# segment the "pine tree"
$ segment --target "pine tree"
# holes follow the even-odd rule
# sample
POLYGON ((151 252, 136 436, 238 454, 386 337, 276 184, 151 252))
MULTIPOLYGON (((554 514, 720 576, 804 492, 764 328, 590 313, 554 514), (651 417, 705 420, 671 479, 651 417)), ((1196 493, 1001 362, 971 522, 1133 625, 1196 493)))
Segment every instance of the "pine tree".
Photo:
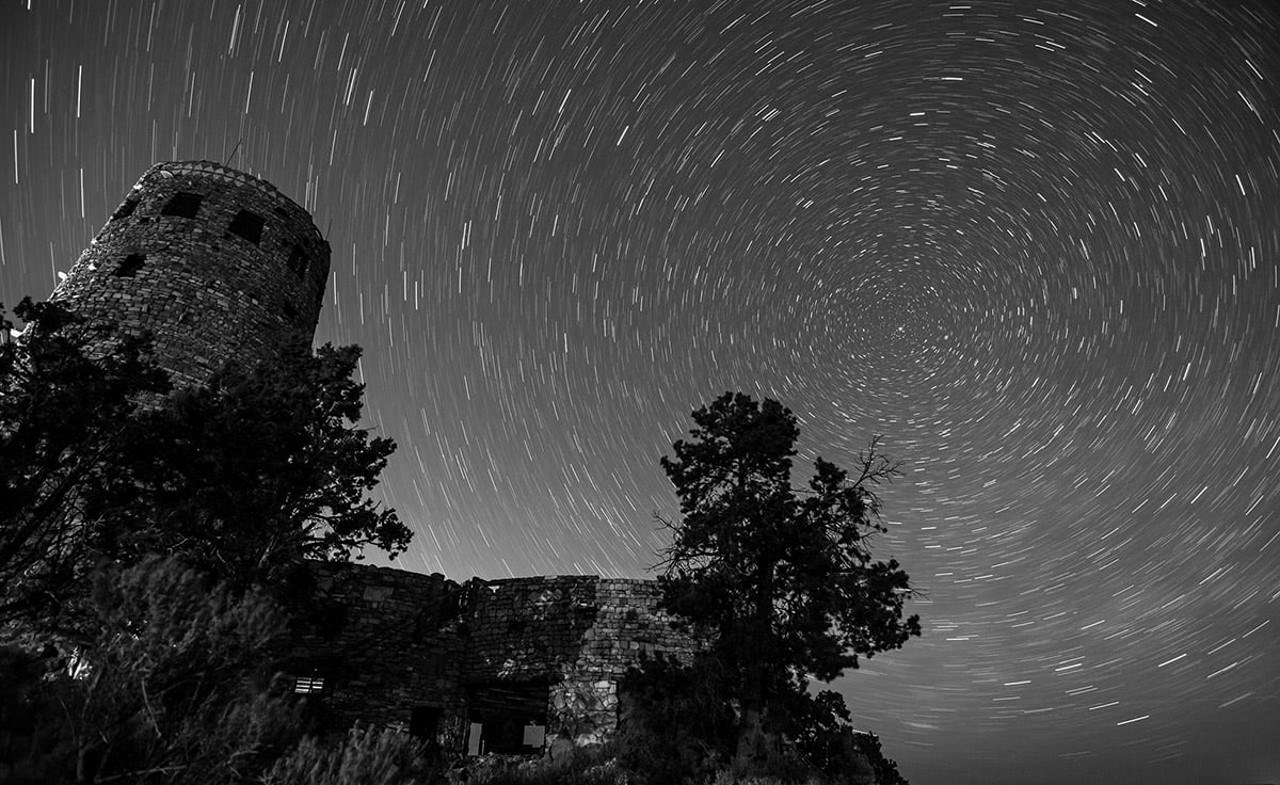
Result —
POLYGON ((770 398, 760 404, 747 395, 727 393, 694 412, 690 438, 674 443, 674 458, 663 457, 661 462, 680 499, 681 520, 667 523, 673 538, 660 563, 666 604, 675 613, 716 634, 712 653, 731 674, 740 712, 735 757, 742 767, 764 757, 782 732, 792 731, 814 707, 806 692, 810 679, 828 682, 877 653, 901 647, 909 637, 921 634, 918 616, 903 617, 904 602, 913 595, 908 578, 896 560, 872 561, 868 538, 886 529, 878 522, 881 502, 873 487, 898 475, 899 467, 877 451, 877 442, 858 461, 856 477, 819 457, 805 489, 792 487, 792 460, 799 431, 795 415, 770 398))

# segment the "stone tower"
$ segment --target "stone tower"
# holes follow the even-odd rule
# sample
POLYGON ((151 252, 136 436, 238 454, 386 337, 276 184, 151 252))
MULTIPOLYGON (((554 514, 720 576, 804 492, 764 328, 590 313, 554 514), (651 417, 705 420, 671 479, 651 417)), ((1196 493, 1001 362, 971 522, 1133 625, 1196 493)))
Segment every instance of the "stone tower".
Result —
POLYGON ((127 332, 151 331, 157 358, 176 384, 202 383, 230 358, 251 362, 272 358, 287 337, 300 331, 308 339, 314 334, 330 265, 330 248, 306 211, 266 181, 211 161, 159 162, 145 172, 50 297, 94 324, 114 322, 127 332))

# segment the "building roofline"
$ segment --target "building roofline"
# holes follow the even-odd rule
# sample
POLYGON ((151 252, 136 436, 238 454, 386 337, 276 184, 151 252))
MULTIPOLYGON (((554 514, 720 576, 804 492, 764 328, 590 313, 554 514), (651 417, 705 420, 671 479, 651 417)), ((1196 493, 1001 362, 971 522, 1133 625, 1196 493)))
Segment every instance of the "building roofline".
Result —
POLYGON ((264 193, 288 208, 305 216, 317 242, 328 244, 316 225, 312 213, 268 181, 255 175, 212 161, 202 159, 192 160, 164 161, 156 163, 146 170, 138 181, 139 185, 148 177, 154 173, 163 172, 173 175, 193 174, 211 178, 238 185, 245 185, 264 193))

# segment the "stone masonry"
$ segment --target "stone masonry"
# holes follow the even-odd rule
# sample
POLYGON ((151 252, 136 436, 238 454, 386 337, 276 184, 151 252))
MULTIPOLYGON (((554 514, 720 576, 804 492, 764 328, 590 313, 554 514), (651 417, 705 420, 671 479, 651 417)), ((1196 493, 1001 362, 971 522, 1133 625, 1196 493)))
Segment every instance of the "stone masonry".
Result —
POLYGON ((151 332, 159 361, 177 383, 201 383, 229 359, 251 361, 270 357, 291 333, 309 341, 315 330, 330 266, 330 249, 306 211, 264 180, 206 160, 158 163, 145 172, 51 296, 95 325, 114 324, 131 333, 151 332))
POLYGON ((313 690, 331 727, 343 727, 357 720, 380 725, 400 725, 453 751, 539 752, 555 738, 564 736, 579 744, 601 741, 617 724, 619 681, 641 655, 669 653, 686 662, 696 649, 692 636, 675 628, 672 618, 658 608, 660 593, 655 581, 575 575, 453 582, 438 574, 429 576, 360 564, 339 568, 316 564, 317 592, 324 607, 298 636, 290 673, 308 691, 313 690))

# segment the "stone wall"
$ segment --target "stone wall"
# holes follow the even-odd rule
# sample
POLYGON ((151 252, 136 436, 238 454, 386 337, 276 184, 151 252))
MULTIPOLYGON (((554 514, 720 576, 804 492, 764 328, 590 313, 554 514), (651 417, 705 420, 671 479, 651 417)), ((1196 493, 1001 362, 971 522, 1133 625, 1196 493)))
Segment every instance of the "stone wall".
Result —
POLYGON ((298 330, 308 342, 315 331, 329 269, 331 252, 306 210, 257 177, 206 160, 159 163, 145 172, 50 297, 98 325, 115 323, 129 332, 151 331, 160 364, 181 384, 201 383, 232 357, 249 362, 273 356, 286 335, 298 330))
POLYGON ((692 637, 675 629, 671 618, 659 609, 660 591, 655 581, 577 576, 534 577, 487 581, 477 578, 460 585, 439 575, 425 576, 391 569, 352 565, 340 571, 315 564, 319 602, 298 635, 292 674, 303 679, 323 677, 322 710, 334 728, 356 721, 411 726, 414 717, 432 717, 432 734, 446 749, 479 751, 510 742, 512 728, 501 729, 504 740, 494 741, 505 710, 516 725, 538 726, 545 735, 535 748, 565 736, 580 744, 600 741, 617 726, 619 680, 642 654, 670 653, 687 661, 696 649, 692 637))
POLYGON ((629 579, 604 579, 597 576, 555 576, 484 581, 474 595, 469 612, 470 635, 466 655, 466 677, 469 683, 545 680, 548 686, 547 728, 550 736, 568 736, 581 743, 598 741, 617 726, 618 682, 629 667, 638 663, 641 654, 671 653, 687 661, 695 649, 691 637, 674 629, 671 617, 658 609, 660 591, 656 581, 629 579))
POLYGON ((344 729, 357 720, 382 726, 410 726, 416 709, 436 709, 438 720, 433 734, 446 746, 459 748, 465 741, 464 635, 460 634, 462 587, 439 574, 427 575, 353 564, 341 569, 313 563, 314 601, 294 612, 298 620, 289 670, 292 677, 323 680, 317 692, 326 724, 344 729))

